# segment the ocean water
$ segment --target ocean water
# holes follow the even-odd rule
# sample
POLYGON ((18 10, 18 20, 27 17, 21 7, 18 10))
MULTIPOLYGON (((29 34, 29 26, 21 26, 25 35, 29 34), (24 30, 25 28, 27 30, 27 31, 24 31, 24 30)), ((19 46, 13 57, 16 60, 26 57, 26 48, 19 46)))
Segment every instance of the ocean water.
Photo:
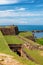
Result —
POLYGON ((35 34, 34 32, 34 37, 37 38, 43 38, 43 32, 39 32, 39 34, 37 31, 35 34))
MULTIPOLYGON (((43 30, 43 25, 18 25, 19 32, 20 31, 28 31, 39 30, 43 30)), ((34 37, 39 38, 43 38, 43 32, 39 32, 39 34, 37 31, 35 34, 34 32, 34 37)))
POLYGON ((17 25, 20 32, 21 31, 27 31, 38 30, 43 30, 43 25, 17 25))

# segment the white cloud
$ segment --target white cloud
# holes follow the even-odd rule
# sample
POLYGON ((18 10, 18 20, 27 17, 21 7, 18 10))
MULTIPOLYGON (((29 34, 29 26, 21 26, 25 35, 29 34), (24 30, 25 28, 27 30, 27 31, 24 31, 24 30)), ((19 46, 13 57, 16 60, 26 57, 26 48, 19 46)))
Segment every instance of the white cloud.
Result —
POLYGON ((40 13, 36 12, 38 13, 30 12, 17 12, 14 10, 6 10, 4 11, 0 11, 0 17, 12 17, 21 16, 21 17, 25 16, 23 17, 28 16, 43 16, 43 13, 38 12, 40 13))
POLYGON ((26 21, 18 20, 20 21, 16 20, 18 21, 14 20, 17 21, 13 23, 18 24, 25 25, 29 23, 26 21))
MULTIPOLYGON (((27 11, 23 12, 25 11, 20 11, 16 12, 15 10, 6 10, 4 11, 0 11, 0 17, 19 17, 17 16, 21 17, 25 17, 28 16, 26 17, 31 16, 43 16, 43 11, 42 13, 38 12, 34 13, 36 12, 25 12, 27 11)), ((23 10, 22 7, 21 10, 23 10)))
POLYGON ((25 11, 27 9, 23 8, 20 8, 17 10, 21 11, 25 11))
POLYGON ((0 22, 1 20, 0 24, 3 24, 1 23, 6 24, 24 24, 22 25, 28 24, 32 24, 33 23, 34 25, 36 21, 43 21, 43 12, 25 12, 27 11, 23 12, 25 11, 20 11, 16 12, 15 10, 7 10, 3 11, 0 11, 0 22), (36 17, 35 18, 35 16, 36 16, 36 17), (37 18, 37 16, 38 16, 38 17, 37 18), (39 18, 39 16, 40 16, 40 17, 39 18), (42 16, 42 17, 41 18, 41 16, 42 16), (11 17, 11 18, 10 19, 10 17, 11 17))
POLYGON ((29 3, 34 3, 34 0, 0 0, 0 4, 7 4, 16 3, 21 2, 19 3, 23 2, 26 3, 24 2, 29 3))
POLYGON ((19 24, 24 25, 28 24, 28 21, 25 21, 25 20, 21 18, 22 19, 0 19, 1 23, 0 21, 0 24, 5 24, 3 25, 8 24, 14 25, 12 24, 19 25, 17 24, 21 25, 19 24))
POLYGON ((6 4, 17 3, 20 1, 18 0, 0 0, 0 4, 6 4))

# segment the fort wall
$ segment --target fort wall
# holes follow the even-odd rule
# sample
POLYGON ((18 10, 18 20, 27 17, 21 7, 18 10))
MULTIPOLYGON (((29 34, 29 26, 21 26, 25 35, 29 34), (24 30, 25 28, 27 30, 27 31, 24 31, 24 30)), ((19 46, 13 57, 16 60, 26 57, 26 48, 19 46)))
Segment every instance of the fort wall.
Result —
POLYGON ((0 26, 0 30, 3 34, 4 35, 14 35, 18 34, 18 27, 16 26, 14 27, 13 25, 12 27, 6 28, 7 27, 3 27, 1 28, 0 26))

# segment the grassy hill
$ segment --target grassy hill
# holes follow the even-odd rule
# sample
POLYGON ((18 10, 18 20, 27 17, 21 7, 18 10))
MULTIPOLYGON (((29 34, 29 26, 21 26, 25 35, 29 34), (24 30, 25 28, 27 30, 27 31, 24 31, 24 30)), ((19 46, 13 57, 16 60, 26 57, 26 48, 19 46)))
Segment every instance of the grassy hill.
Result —
POLYGON ((24 41, 20 39, 16 36, 12 35, 5 35, 5 37, 4 35, 5 39, 8 44, 23 44, 24 42, 24 41))
POLYGON ((37 38, 36 41, 38 43, 42 45, 43 45, 43 38, 37 38))
POLYGON ((20 32, 19 35, 25 37, 32 36, 32 32, 20 32))
MULTIPOLYGON (((24 51, 29 55, 38 63, 41 65, 43 65, 43 51, 37 50, 32 50, 25 48, 24 47, 24 51)), ((38 39, 37 42, 32 41, 26 38, 25 39, 25 34, 24 37, 22 33, 22 36, 20 33, 19 35, 20 37, 32 45, 37 45, 39 42, 39 44, 43 44, 43 37, 42 39, 38 39)))
POLYGON ((35 50, 30 50, 26 48, 24 48, 24 51, 29 55, 38 63, 41 65, 43 65, 43 51, 35 50))
POLYGON ((4 40, 4 36, 2 34, 0 30, 0 52, 7 53, 11 52, 10 51, 10 50, 5 39, 4 40))
MULTIPOLYGON (((0 30, 0 53, 8 54, 14 56, 14 59, 18 60, 20 62, 24 65, 39 65, 37 64, 36 63, 31 61, 32 60, 29 60, 24 57, 20 57, 15 53, 10 50, 7 44, 8 44, 4 38, 4 37, 1 32, 0 30)), ((15 38, 14 37, 14 39, 15 39, 15 38)))

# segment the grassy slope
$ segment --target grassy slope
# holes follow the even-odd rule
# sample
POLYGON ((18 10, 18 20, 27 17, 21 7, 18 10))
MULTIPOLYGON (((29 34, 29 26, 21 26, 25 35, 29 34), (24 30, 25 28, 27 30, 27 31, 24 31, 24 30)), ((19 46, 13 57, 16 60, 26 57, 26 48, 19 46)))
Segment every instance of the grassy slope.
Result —
POLYGON ((16 59, 25 65, 38 65, 33 62, 24 58, 25 57, 20 57, 15 53, 12 52, 9 48, 7 44, 5 39, 4 38, 4 37, 0 31, 0 53, 3 53, 13 55, 15 59, 16 59))
POLYGON ((10 50, 6 42, 6 41, 3 36, 1 32, 0 33, 0 52, 9 53, 10 51, 10 50))
POLYGON ((32 36, 32 32, 20 32, 19 35, 26 37, 28 36, 32 36))
POLYGON ((7 35, 6 37, 5 35, 5 40, 6 40, 8 44, 23 44, 25 42, 23 41, 16 36, 12 35, 7 35))
POLYGON ((43 38, 40 38, 36 39, 36 42, 42 45, 43 45, 43 38))
POLYGON ((33 45, 39 44, 43 45, 43 38, 39 38, 35 40, 36 42, 33 41, 25 37, 28 36, 32 36, 32 32, 23 32, 18 35, 19 36, 23 38, 28 42, 33 45), (28 34, 27 35, 27 33, 28 33, 28 34))
POLYGON ((17 55, 13 53, 9 48, 5 39, 4 38, 4 37, 1 32, 0 30, 0 53, 3 53, 13 55, 17 55))
POLYGON ((34 45, 38 44, 38 43, 26 38, 23 36, 19 35, 19 37, 20 37, 32 45, 34 45))
MULTIPOLYGON (((36 62, 37 62, 41 65, 43 65, 43 56, 40 55, 40 51, 36 50, 29 50, 25 48, 24 50, 25 50, 27 54, 28 54, 33 58, 34 58, 36 62)), ((25 35, 18 34, 20 35, 18 36, 20 36, 26 40, 33 45, 34 45, 39 43, 36 43, 30 40, 25 38, 25 35)), ((29 34, 29 33, 28 32, 28 34, 29 34)))
MULTIPOLYGON (((41 65, 43 65, 43 56, 41 56, 41 51, 37 50, 29 50, 25 48, 24 47, 25 52, 32 57, 35 61, 41 65)), ((43 51, 42 50, 42 52, 43 52, 43 51)))

